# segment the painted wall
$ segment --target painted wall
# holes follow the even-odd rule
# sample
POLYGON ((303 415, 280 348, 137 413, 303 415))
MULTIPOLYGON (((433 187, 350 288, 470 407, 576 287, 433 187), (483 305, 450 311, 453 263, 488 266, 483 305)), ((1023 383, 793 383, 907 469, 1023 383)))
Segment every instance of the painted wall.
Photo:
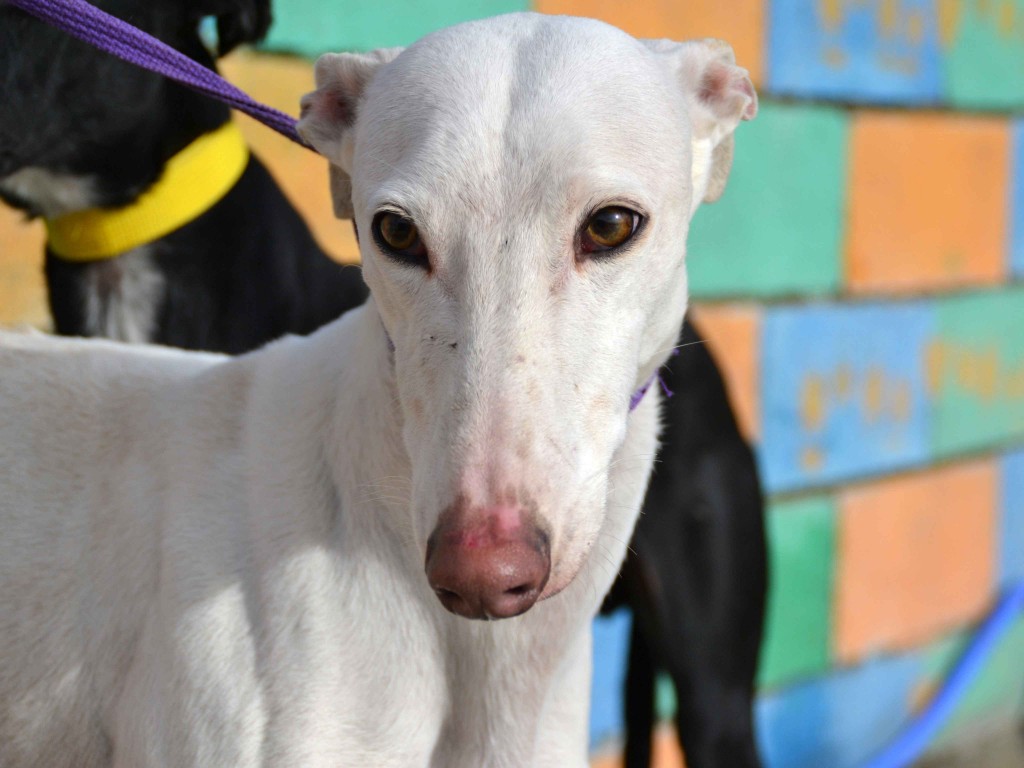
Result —
MULTIPOLYGON (((1011 115, 1024 107, 1024 0, 634 0, 534 0, 535 11, 599 16, 639 35, 680 38, 717 35, 730 41, 762 91, 762 114, 739 130, 733 176, 723 199, 696 214, 689 254, 697 317, 726 373, 745 432, 756 442, 766 489, 773 583, 757 716, 764 755, 772 768, 842 768, 855 765, 885 742, 925 702, 1000 589, 1024 576, 1024 125, 1011 115)), ((323 50, 401 45, 448 23, 529 7, 529 0, 348 0, 278 0, 276 23, 263 52, 237 54, 224 64, 229 78, 258 97, 294 114, 300 94, 311 89, 310 58, 323 50)), ((358 259, 350 226, 330 217, 324 161, 240 118, 247 136, 312 223, 321 242, 342 261, 358 259)), ((47 323, 40 268, 41 231, 0 210, 0 323, 47 323)), ((1024 718, 1024 619, 1004 643, 944 733, 939 747, 994 719, 1024 718)), ((592 740, 599 765, 612 765, 622 723, 618 699, 630 616, 622 614, 597 623, 592 740)), ((664 736, 658 741, 662 766, 679 766, 681 758, 664 736)), ((662 685, 658 705, 667 716, 673 703, 662 685)))

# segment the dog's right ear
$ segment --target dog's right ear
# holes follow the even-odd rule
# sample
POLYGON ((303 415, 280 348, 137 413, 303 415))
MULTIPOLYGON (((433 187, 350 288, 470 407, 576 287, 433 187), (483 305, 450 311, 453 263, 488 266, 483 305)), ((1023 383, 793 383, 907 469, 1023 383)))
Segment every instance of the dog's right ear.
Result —
POLYGON ((352 130, 356 119, 359 103, 367 86, 380 67, 392 60, 401 52, 402 48, 391 48, 362 53, 325 54, 318 59, 315 66, 315 82, 318 89, 304 96, 301 101, 301 115, 297 128, 300 136, 330 161, 330 184, 335 213, 338 218, 352 218, 351 187, 350 175, 353 149, 352 130))
POLYGON ((665 40, 642 40, 652 52, 665 58, 671 70, 678 80, 689 103, 693 135, 693 182, 695 194, 694 207, 702 199, 706 202, 717 200, 724 190, 731 166, 733 153, 733 134, 740 121, 754 119, 758 109, 758 99, 747 71, 737 65, 731 47, 723 41, 709 38, 684 42, 665 40))

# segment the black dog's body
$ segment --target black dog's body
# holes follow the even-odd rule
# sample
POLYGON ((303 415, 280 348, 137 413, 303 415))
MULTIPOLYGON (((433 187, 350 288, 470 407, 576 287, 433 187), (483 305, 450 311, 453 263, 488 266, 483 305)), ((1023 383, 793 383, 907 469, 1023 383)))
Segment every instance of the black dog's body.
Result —
MULTIPOLYGON (((690 768, 757 768, 750 713, 765 597, 765 559, 761 499, 751 453, 738 432, 719 373, 707 351, 700 344, 683 347, 666 381, 678 393, 666 404, 663 446, 628 561, 606 607, 625 602, 636 610, 628 697, 629 767, 648 765, 655 668, 669 670, 678 691, 680 732, 690 768)), ((69 264, 48 252, 46 270, 56 331, 73 335, 99 335, 231 353, 249 351, 284 333, 306 333, 362 302, 367 294, 358 269, 336 265, 319 249, 306 226, 258 160, 252 158, 237 185, 207 213, 160 240, 108 261, 69 264)), ((0 113, 0 197, 33 215, 55 215, 53 189, 38 197, 9 182, 13 174, 27 168, 44 170, 53 185, 88 179, 89 208, 127 205, 158 178, 167 160, 200 135, 213 130, 230 118, 224 107, 78 43, 11 8, 0 8, 0 73, 4 105, 0 113)), ((99 5, 149 31, 201 62, 214 63, 196 32, 200 16, 217 15, 221 50, 262 35, 270 21, 268 0, 109 0, 99 5)), ((687 323, 681 344, 698 340, 687 323)))

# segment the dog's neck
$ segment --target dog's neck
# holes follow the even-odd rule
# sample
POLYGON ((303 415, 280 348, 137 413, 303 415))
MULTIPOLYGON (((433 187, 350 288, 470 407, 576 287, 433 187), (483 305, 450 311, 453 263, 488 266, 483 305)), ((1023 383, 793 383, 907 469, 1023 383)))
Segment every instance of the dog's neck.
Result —
POLYGON ((229 122, 212 132, 200 136, 167 162, 160 178, 131 204, 117 208, 90 208, 47 218, 48 247, 56 256, 69 261, 100 261, 113 258, 158 240, 199 217, 219 202, 241 178, 248 161, 248 148, 237 126, 229 122))

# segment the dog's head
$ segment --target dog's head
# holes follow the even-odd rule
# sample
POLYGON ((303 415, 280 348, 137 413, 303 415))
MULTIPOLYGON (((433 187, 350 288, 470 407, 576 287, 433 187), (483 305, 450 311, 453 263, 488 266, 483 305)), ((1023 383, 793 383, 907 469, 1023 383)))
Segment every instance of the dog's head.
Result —
MULTIPOLYGON (((166 97, 168 89, 179 88, 161 78, 74 39, 0 0, 0 180, 26 168, 71 175, 96 172, 97 158, 112 146, 130 146, 143 132, 160 131, 174 105, 166 97)), ((218 47, 221 54, 243 42, 262 38, 270 24, 270 0, 93 0, 100 8, 141 28, 208 66, 214 64, 199 35, 200 21, 207 16, 217 17, 218 47)), ((10 193, 10 202, 31 209, 32 200, 18 200, 10 193)))
POLYGON ((300 132, 333 163, 337 210, 352 212, 360 234, 364 272, 393 348, 405 442, 413 470, 412 504, 417 536, 426 553, 428 577, 447 608, 465 616, 512 616, 566 587, 584 562, 607 516, 636 513, 607 507, 611 464, 626 435, 631 395, 657 370, 674 344, 687 303, 685 245, 689 222, 700 201, 720 195, 728 170, 732 133, 740 121, 754 117, 758 103, 749 79, 724 42, 639 41, 604 23, 582 19, 519 14, 454 27, 428 36, 404 51, 327 55, 316 64, 317 90, 304 99, 300 132))

